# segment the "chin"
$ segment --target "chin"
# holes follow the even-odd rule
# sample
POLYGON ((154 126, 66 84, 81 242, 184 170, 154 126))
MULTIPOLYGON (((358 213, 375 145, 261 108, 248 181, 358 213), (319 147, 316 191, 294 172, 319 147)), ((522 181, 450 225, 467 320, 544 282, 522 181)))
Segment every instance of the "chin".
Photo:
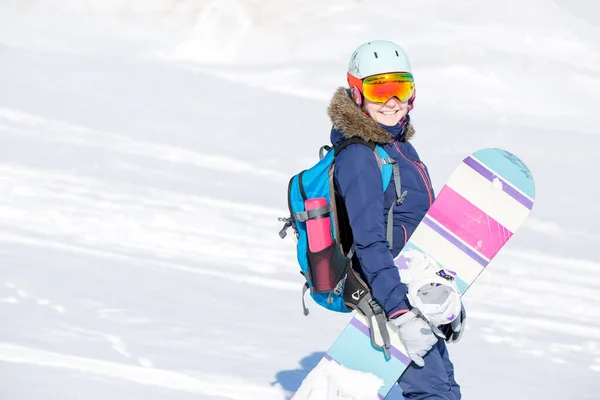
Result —
POLYGON ((379 118, 377 122, 387 126, 394 126, 398 124, 400 122, 401 118, 393 117, 395 118, 379 118))

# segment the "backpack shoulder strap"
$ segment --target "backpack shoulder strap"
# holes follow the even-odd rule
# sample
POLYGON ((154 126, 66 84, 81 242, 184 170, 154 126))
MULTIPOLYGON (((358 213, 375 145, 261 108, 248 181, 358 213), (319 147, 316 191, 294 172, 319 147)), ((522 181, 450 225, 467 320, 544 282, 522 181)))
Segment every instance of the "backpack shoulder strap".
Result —
POLYGON ((336 158, 343 149, 353 144, 360 144, 364 145, 368 147, 372 150, 374 150, 376 146, 376 144, 372 142, 368 142, 361 138, 357 137, 351 137, 353 138, 344 139, 339 145, 335 146, 334 147, 334 153, 336 158))
MULTIPOLYGON (((393 249, 393 208, 398 205, 402 205, 407 195, 407 190, 401 191, 401 183, 399 167, 397 162, 387 154, 385 150, 379 146, 377 146, 377 150, 378 154, 381 159, 381 163, 386 166, 388 165, 392 168, 391 174, 393 178, 396 195, 396 200, 388 211, 387 220, 387 227, 386 238, 388 241, 390 251, 393 249)), ((386 178, 383 167, 382 172, 384 175, 384 191, 386 190, 390 180, 388 172, 387 179, 386 178)))

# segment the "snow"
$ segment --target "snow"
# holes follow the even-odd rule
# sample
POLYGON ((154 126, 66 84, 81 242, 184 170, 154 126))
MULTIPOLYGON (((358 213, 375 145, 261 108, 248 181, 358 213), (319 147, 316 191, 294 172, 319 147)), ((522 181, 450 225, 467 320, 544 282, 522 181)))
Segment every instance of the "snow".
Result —
POLYGON ((368 373, 353 370, 345 367, 332 360, 322 359, 306 378, 299 389, 294 395, 294 400, 333 400, 337 399, 354 400, 379 400, 378 391, 384 385, 384 381, 375 375, 368 373))
POLYGON ((6 0, 0 3, 0 312, 0 373, 4 377, 0 395, 4 399, 285 399, 316 364, 349 317, 331 314, 309 301, 310 316, 302 315, 300 297, 302 282, 295 259, 293 239, 280 240, 278 217, 286 216, 286 192, 288 177, 317 160, 318 148, 328 140, 327 102, 337 86, 344 84, 348 57, 357 45, 372 38, 388 38, 402 43, 410 57, 417 82, 414 144, 429 167, 436 191, 440 189, 459 160, 471 151, 488 146, 505 147, 526 161, 536 179, 536 203, 531 217, 464 298, 468 316, 466 334, 450 350, 465 399, 597 399, 600 386, 600 309, 597 304, 600 281, 600 211, 596 205, 600 114, 600 5, 580 0, 512 0, 496 2, 426 0, 412 3, 351 1, 197 0, 6 0))

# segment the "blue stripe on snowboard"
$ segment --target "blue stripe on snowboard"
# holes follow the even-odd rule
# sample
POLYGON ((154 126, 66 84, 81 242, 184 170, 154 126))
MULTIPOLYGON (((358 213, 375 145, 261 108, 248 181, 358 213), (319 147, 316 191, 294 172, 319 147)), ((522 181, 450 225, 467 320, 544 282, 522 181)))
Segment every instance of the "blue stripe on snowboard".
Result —
POLYGON ((505 150, 497 149, 486 149, 475 152, 472 156, 483 163, 490 169, 499 174, 531 199, 535 199, 535 184, 530 170, 515 156, 505 150))
POLYGON ((344 366, 351 369, 364 372, 369 372, 375 374, 385 381, 392 383, 384 385, 381 390, 383 393, 387 393, 398 379, 398 371, 403 371, 407 365, 395 357, 392 357, 388 362, 385 359, 382 351, 374 351, 369 337, 362 332, 350 322, 346 327, 340 336, 328 351, 328 355, 334 360, 344 366))

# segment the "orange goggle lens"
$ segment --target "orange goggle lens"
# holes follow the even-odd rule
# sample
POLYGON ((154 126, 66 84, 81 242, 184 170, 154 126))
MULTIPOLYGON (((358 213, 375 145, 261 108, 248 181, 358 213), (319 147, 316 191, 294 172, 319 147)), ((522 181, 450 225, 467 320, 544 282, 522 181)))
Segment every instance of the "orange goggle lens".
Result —
POLYGON ((414 89, 414 82, 412 74, 408 73, 388 73, 366 77, 362 82, 362 92, 364 97, 372 102, 383 103, 387 101, 392 97, 396 97, 403 102, 409 100, 413 93, 414 89))

